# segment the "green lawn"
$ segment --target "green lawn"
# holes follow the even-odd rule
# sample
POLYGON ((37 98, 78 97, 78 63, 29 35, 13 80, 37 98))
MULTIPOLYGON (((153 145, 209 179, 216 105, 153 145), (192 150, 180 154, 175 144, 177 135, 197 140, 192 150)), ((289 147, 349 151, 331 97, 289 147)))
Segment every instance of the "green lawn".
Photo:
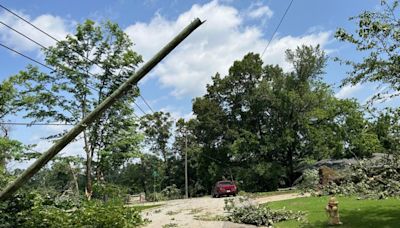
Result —
POLYGON ((268 192, 257 192, 253 193, 241 191, 239 191, 239 195, 242 196, 246 196, 252 198, 266 197, 268 196, 281 195, 291 193, 295 193, 300 192, 300 191, 293 189, 291 190, 274 191, 268 192))
MULTIPOLYGON (((384 200, 357 200, 356 198, 346 197, 338 197, 340 214, 340 218, 343 223, 340 227, 347 228, 365 228, 369 227, 374 228, 395 228, 400 227, 400 199, 396 199, 392 198, 384 200)), ((324 209, 328 201, 328 197, 310 197, 308 198, 300 198, 289 200, 268 203, 271 208, 276 209, 284 208, 296 211, 303 211, 307 213, 308 224, 302 224, 296 221, 287 221, 275 224, 278 228, 301 227, 332 227, 327 225, 327 216, 324 209)))

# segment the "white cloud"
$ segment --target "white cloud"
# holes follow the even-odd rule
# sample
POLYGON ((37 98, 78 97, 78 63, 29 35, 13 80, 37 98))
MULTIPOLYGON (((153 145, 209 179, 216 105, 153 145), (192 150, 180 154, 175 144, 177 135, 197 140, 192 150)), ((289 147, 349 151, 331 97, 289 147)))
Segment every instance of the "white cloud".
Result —
MULTIPOLYGON (((64 131, 69 130, 73 127, 71 126, 59 125, 50 125, 48 126, 43 126, 41 131, 31 137, 31 141, 37 145, 34 149, 39 152, 44 152, 48 150, 54 143, 54 142, 40 138, 45 137, 52 135, 58 134, 63 132, 64 131)), ((82 138, 83 137, 82 133, 76 137, 78 140, 72 142, 67 145, 60 153, 60 155, 65 156, 85 156, 84 149, 83 151, 84 143, 84 142, 82 138)))
MULTIPOLYGON (((41 15, 37 17, 32 19, 29 15, 24 14, 21 12, 16 11, 16 13, 23 17, 39 28, 51 35, 57 39, 63 39, 68 34, 71 23, 67 23, 67 21, 58 16, 55 16, 47 14, 41 15)), ((55 41, 15 16, 5 11, 0 13, 0 21, 1 21, 18 31, 22 33, 46 47, 55 44, 55 41)), ((32 42, 1 24, 0 25, 0 38, 1 42, 11 47, 20 51, 36 51, 40 49, 38 45, 32 42)))
MULTIPOLYGON (((27 140, 26 144, 36 144, 36 146, 32 149, 37 152, 42 153, 48 150, 54 143, 50 140, 43 139, 43 137, 46 137, 60 133, 61 133, 65 130, 68 130, 72 128, 71 126, 55 125, 49 125, 47 126, 38 127, 39 129, 27 140)), ((63 157, 68 156, 76 156, 85 157, 85 153, 83 149, 84 147, 84 142, 82 138, 82 134, 76 137, 79 139, 70 143, 63 149, 62 149, 58 155, 63 157)), ((32 159, 27 161, 11 161, 7 166, 8 169, 13 170, 18 168, 21 169, 25 169, 31 165, 36 159, 32 159)))
MULTIPOLYGON (((246 25, 241 13, 232 6, 224 5, 217 1, 213 1, 203 5, 193 5, 191 9, 183 13, 175 20, 169 20, 157 13, 149 23, 137 23, 130 26, 125 30, 134 41, 136 50, 147 60, 153 55, 176 34, 196 17, 206 21, 163 61, 156 68, 151 75, 157 77, 160 84, 164 87, 173 88, 172 95, 179 97, 186 96, 197 96, 203 94, 206 89, 206 84, 211 82, 211 76, 218 72, 225 75, 233 61, 242 58, 247 52, 261 52, 265 47, 268 41, 263 38, 263 33, 260 27, 246 25)), ((318 32, 297 37, 289 36, 280 37, 272 41, 262 60, 269 64, 279 64, 286 70, 290 69, 284 58, 284 50, 303 44, 313 45, 320 44, 324 46, 329 40, 331 32, 318 32)))
POLYGON ((248 16, 253 19, 257 19, 265 17, 270 18, 273 16, 273 11, 267 6, 260 6, 260 7, 253 9, 248 13, 248 16))
POLYGON ((335 97, 343 99, 347 98, 351 98, 355 97, 355 94, 363 88, 363 86, 359 84, 357 84, 353 86, 351 85, 347 85, 341 88, 335 95, 335 97))

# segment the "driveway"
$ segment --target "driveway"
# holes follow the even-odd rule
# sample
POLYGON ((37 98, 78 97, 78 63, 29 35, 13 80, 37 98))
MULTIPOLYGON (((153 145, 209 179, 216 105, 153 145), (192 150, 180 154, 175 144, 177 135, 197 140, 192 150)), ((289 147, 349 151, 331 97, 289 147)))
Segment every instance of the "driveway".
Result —
MULTIPOLYGON (((143 212, 144 217, 151 220, 151 223, 147 224, 145 228, 177 227, 206 228, 237 228, 256 227, 249 225, 235 224, 230 222, 218 221, 204 221, 210 219, 214 216, 219 215, 224 215, 224 198, 201 197, 201 198, 184 199, 161 202, 163 205, 160 207, 148 209, 143 212)), ((258 203, 263 203, 283 200, 304 197, 306 196, 295 193, 286 194, 271 196, 256 198, 252 200, 258 203)))

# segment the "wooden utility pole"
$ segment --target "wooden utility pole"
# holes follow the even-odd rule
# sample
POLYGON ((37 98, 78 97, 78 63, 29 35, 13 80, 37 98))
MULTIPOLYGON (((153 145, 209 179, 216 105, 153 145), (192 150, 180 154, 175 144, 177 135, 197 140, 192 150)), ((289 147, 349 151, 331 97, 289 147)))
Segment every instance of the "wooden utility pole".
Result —
POLYGON ((185 197, 187 200, 188 196, 188 171, 187 154, 187 149, 188 151, 187 144, 187 131, 186 129, 185 138, 185 197))
POLYGON ((203 23, 197 18, 187 26, 175 37, 167 44, 151 59, 139 69, 136 73, 131 76, 117 89, 74 127, 45 152, 30 166, 13 182, 6 187, 0 194, 0 200, 2 201, 8 198, 44 166, 66 146, 89 125, 93 122, 106 110, 111 106, 129 90, 135 85, 166 56, 178 45, 198 27, 203 23))

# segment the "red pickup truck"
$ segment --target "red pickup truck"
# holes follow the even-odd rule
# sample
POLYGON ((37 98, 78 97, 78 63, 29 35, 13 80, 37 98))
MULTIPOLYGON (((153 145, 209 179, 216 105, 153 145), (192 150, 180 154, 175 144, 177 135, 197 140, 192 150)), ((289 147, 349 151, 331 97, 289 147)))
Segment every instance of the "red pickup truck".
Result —
POLYGON ((215 185, 212 190, 212 197, 217 197, 217 198, 223 195, 229 196, 230 195, 236 196, 236 195, 238 191, 237 187, 234 182, 230 181, 218 181, 215 185))

